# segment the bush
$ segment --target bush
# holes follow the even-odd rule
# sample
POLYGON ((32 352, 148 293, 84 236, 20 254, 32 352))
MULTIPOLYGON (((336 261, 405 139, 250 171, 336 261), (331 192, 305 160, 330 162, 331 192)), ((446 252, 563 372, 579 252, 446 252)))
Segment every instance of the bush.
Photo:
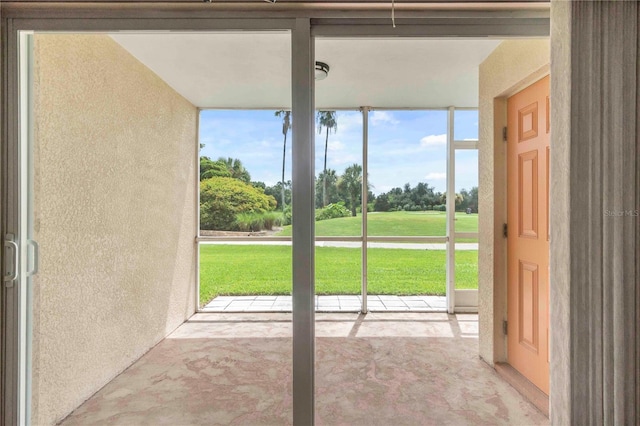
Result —
POLYGON ((256 232, 262 230, 264 225, 264 221, 261 213, 248 212, 244 213, 240 213, 237 215, 234 223, 235 227, 238 231, 249 232, 256 232))
POLYGON ((246 232, 257 232, 263 230, 272 230, 274 226, 281 224, 282 217, 280 213, 276 212, 266 212, 264 213, 252 212, 240 213, 237 215, 234 223, 236 230, 246 232))
POLYGON ((315 220, 318 221, 343 217, 347 217, 351 216, 351 212, 345 207, 344 202, 339 202, 337 203, 330 204, 325 207, 321 209, 316 209, 315 220))
POLYGON ((267 212, 262 215, 263 223, 263 229, 272 230, 274 226, 281 226, 283 219, 282 214, 275 211, 270 211, 272 212, 267 212))
POLYGON ((291 225, 292 221, 292 207, 290 204, 286 206, 284 211, 281 217, 281 225, 284 226, 291 225))
POLYGON ((434 205, 433 208, 434 211, 446 211, 446 205, 442 204, 438 205, 434 205))
POLYGON ((261 188, 254 187, 237 179, 226 177, 214 177, 202 181, 200 185, 200 206, 201 228, 208 230, 236 230, 236 216, 242 213, 265 213, 273 210, 277 204, 274 198, 265 194, 261 188))
POLYGON ((387 194, 381 194, 375 199, 374 204, 374 211, 382 212, 391 211, 392 207, 389 202, 387 194))

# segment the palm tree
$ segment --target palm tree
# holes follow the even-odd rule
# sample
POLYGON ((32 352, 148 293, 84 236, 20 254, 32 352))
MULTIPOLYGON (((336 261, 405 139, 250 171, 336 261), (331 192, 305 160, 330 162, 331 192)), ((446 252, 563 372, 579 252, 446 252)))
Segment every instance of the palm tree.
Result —
POLYGON ((221 162, 225 164, 232 178, 234 178, 242 181, 245 183, 250 183, 251 177, 249 173, 243 165, 241 160, 229 157, 225 158, 220 156, 216 162, 221 162))
POLYGON ((337 201, 336 198, 338 197, 337 190, 337 186, 338 176, 336 170, 329 168, 324 172, 320 172, 316 186, 316 201, 317 209, 337 201), (325 189, 324 194, 323 193, 323 189, 325 189), (326 196, 323 198, 326 193, 326 196))
POLYGON ((275 117, 282 117, 282 132, 284 141, 283 142, 283 151, 282 174, 282 180, 281 178, 282 186, 282 209, 284 213, 285 207, 285 168, 286 150, 287 134, 291 127, 291 111, 280 110, 275 112, 275 117))
POLYGON ((354 164, 345 169, 344 174, 339 178, 338 185, 339 189, 349 197, 352 216, 355 217, 357 214, 356 210, 358 201, 362 192, 362 165, 354 164))
MULTIPOLYGON (((318 133, 321 134, 323 128, 326 129, 325 145, 324 154, 324 163, 323 172, 326 177, 327 167, 328 136, 331 130, 335 133, 337 129, 336 111, 318 111, 317 115, 318 129, 318 133)), ((323 207, 328 204, 327 193, 327 187, 326 178, 323 179, 323 207)))

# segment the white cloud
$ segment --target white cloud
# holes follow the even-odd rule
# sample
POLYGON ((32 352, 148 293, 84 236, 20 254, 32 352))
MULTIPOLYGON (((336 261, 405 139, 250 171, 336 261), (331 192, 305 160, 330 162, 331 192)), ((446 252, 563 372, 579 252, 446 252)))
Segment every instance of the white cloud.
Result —
POLYGON ((362 128, 362 114, 359 112, 344 112, 337 112, 337 116, 338 132, 347 132, 353 130, 360 132, 362 128))
POLYGON ((264 139, 259 142, 260 147, 265 148, 269 148, 282 147, 283 141, 279 141, 269 140, 264 139))
POLYGON ((328 156, 328 168, 335 168, 340 174, 342 171, 340 167, 348 164, 359 163, 359 157, 355 155, 351 154, 334 155, 331 152, 328 156))
POLYGON ((339 152, 344 150, 346 145, 342 142, 338 140, 333 141, 329 140, 328 147, 327 146, 328 151, 333 152, 339 152))
POLYGON ((437 135, 431 135, 423 137, 420 141, 421 146, 424 147, 429 147, 434 146, 445 145, 447 141, 447 135, 445 134, 441 134, 437 135))
POLYGON ((442 180, 446 179, 446 173, 435 172, 431 172, 425 176, 425 179, 430 180, 442 180))
POLYGON ((369 117, 371 124, 375 126, 383 123, 396 124, 399 122, 395 119, 391 113, 384 111, 373 111, 369 117))

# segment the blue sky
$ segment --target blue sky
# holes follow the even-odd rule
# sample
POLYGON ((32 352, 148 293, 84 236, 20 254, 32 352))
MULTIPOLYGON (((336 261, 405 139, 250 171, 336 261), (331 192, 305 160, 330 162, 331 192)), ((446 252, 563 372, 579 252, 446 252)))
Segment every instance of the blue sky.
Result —
MULTIPOLYGON (((369 177, 373 192, 377 194, 388 191, 394 187, 401 187, 408 182, 413 186, 420 182, 426 182, 435 187, 437 191, 445 192, 447 111, 432 111, 372 111, 369 115, 369 177)), ((200 120, 200 142, 206 144, 200 154, 213 158, 226 157, 239 158, 251 174, 252 180, 272 185, 281 180, 283 140, 281 119, 274 116, 274 111, 256 110, 202 110, 200 120)), ((358 111, 337 111, 338 132, 329 134, 327 166, 341 174, 345 168, 354 163, 362 164, 362 114, 358 111)), ((478 185, 477 150, 456 152, 456 192, 463 188, 467 189, 478 185)), ((456 111, 454 137, 459 140, 477 138, 478 120, 477 111, 456 111)), ((325 130, 320 134, 316 133, 316 176, 323 170, 325 130)), ((285 178, 291 180, 291 131, 287 138, 287 148, 285 178)))

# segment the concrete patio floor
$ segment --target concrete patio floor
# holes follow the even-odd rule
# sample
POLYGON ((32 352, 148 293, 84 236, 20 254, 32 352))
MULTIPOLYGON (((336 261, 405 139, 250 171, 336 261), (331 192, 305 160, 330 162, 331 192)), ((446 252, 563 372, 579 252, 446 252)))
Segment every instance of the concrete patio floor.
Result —
MULTIPOLYGON (((316 424, 321 425, 478 425, 483 424, 526 425, 547 425, 549 420, 498 376, 495 371, 478 358, 478 330, 477 315, 449 315, 445 313, 382 312, 365 315, 343 313, 317 314, 316 330, 316 424)), ((87 401, 63 421, 62 425, 252 425, 284 425, 292 423, 291 315, 282 313, 202 313, 195 315, 87 401)))
MULTIPOLYGON (((292 308, 292 296, 217 296, 201 309, 205 312, 290 312, 292 308)), ((402 311, 411 311, 446 312, 446 296, 408 296, 386 295, 368 295, 367 300, 367 310, 376 312, 383 311, 395 312, 402 311)), ((317 312, 360 312, 362 296, 357 295, 320 295, 315 298, 317 312)))

